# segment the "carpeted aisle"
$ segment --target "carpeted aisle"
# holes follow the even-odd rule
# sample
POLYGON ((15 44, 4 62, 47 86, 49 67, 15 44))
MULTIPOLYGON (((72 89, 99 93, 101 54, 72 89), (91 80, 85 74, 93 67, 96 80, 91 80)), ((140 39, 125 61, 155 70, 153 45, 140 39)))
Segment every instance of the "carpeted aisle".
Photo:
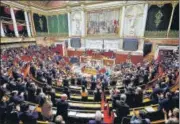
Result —
POLYGON ((106 124, 112 124, 112 118, 109 114, 109 106, 104 98, 104 93, 102 93, 101 107, 101 111, 102 109, 104 116, 104 120, 102 121, 106 124), (103 106, 107 105, 106 106, 106 107, 103 106))

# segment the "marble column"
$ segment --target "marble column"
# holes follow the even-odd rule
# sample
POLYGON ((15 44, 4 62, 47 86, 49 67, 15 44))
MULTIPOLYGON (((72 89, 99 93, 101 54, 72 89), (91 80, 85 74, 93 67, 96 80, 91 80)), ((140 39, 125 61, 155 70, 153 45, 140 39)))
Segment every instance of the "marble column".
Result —
POLYGON ((1 23, 1 37, 5 37, 5 35, 2 22, 1 23))
POLYGON ((142 32, 141 37, 143 37, 145 32, 146 24, 147 17, 148 11, 148 4, 145 4, 144 8, 143 21, 144 19, 142 26, 142 32))
POLYGON ((121 22, 120 27, 121 25, 120 29, 120 33, 119 31, 120 35, 119 33, 120 37, 122 38, 121 40, 120 38, 119 47, 120 52, 123 48, 123 39, 124 35, 123 34, 124 30, 123 32, 124 28, 124 24, 125 14, 125 6, 123 6, 122 9, 121 18, 121 22))
POLYGON ((11 19, 12 17, 13 25, 16 38, 17 37, 19 37, 19 33, 18 30, 15 16, 13 8, 10 7, 11 19))
POLYGON ((81 36, 84 37, 85 35, 85 13, 82 7, 81 13, 81 17, 82 21, 81 28, 82 32, 81 30, 81 36))
POLYGON ((144 39, 139 39, 138 50, 138 52, 143 53, 144 41, 144 39))
POLYGON ((69 36, 70 38, 72 34, 71 31, 71 14, 72 13, 68 12, 68 30, 69 34, 68 32, 69 36))
POLYGON ((123 37, 124 24, 125 14, 125 6, 123 6, 122 9, 122 13, 120 13, 121 15, 121 20, 120 18, 121 22, 120 27, 121 25, 120 29, 120 33, 119 31, 120 35, 119 33, 120 37, 123 37))
POLYGON ((70 39, 71 41, 70 37, 72 36, 71 29, 71 14, 72 13, 68 12, 68 37, 69 35, 68 42, 68 48, 72 48, 71 45, 70 39))
POLYGON ((70 40, 72 39, 68 38, 68 48, 72 49, 70 48, 72 48, 71 45, 71 41, 70 40))
POLYGON ((24 11, 24 13, 26 25, 28 36, 28 37, 32 37, 31 36, 30 28, 28 15, 27 11, 24 11))
POLYGON ((85 50, 85 39, 84 38, 86 33, 85 28, 85 18, 84 5, 81 5, 82 9, 81 7, 81 20, 82 18, 81 27, 81 49, 84 50, 85 50))

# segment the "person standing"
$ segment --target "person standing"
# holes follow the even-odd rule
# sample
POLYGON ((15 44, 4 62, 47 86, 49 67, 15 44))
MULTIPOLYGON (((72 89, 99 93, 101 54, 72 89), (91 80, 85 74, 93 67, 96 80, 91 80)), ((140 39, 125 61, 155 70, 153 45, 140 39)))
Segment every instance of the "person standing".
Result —
POLYGON ((64 93, 61 97, 61 99, 57 101, 57 111, 56 115, 59 116, 57 115, 62 115, 62 116, 66 122, 68 118, 68 111, 69 105, 67 101, 67 95, 65 94, 64 93))

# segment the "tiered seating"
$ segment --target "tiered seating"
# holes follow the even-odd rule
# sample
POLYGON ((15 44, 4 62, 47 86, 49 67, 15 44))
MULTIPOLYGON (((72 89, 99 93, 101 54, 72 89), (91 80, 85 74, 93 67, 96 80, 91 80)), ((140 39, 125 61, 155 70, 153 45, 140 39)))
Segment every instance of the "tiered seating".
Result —
MULTIPOLYGON (((96 110, 101 110, 103 115, 104 115, 105 108, 104 106, 107 102, 107 110, 112 107, 112 103, 110 98, 109 91, 108 89, 113 87, 109 86, 104 92, 105 98, 104 100, 103 98, 101 102, 94 102, 93 91, 92 91, 88 88, 89 93, 88 100, 87 102, 82 102, 81 100, 80 91, 81 87, 79 86, 69 86, 69 89, 71 93, 70 98, 71 99, 68 100, 70 107, 68 110, 68 114, 69 118, 79 119, 80 118, 87 119, 92 119, 96 116, 95 115, 96 110)), ((158 110, 158 104, 152 104, 149 95, 144 94, 143 105, 143 106, 130 109, 130 113, 128 116, 128 117, 132 117, 134 110, 137 114, 140 110, 147 111, 149 110, 148 114, 152 123, 156 124, 158 123, 162 123, 165 121, 160 119, 164 118, 159 114, 160 114, 158 110), (150 109, 152 109, 154 110, 150 112, 150 109)), ((152 91, 152 86, 156 83, 157 79, 162 78, 165 76, 165 73, 161 73, 157 75, 156 76, 153 80, 152 80, 146 84, 140 85, 146 92, 151 93, 152 91)), ((34 78, 29 72, 30 68, 29 64, 27 64, 25 68, 24 66, 21 70, 23 73, 24 78, 29 77, 34 81, 36 85, 40 87, 44 86, 44 83, 41 82, 34 78)), ((58 99, 63 94, 62 89, 63 91, 63 87, 59 87, 53 84, 52 89, 53 87, 56 91, 56 98, 58 99)), ((178 85, 179 77, 176 80, 176 82, 174 84, 169 90, 173 92, 178 89, 178 85)), ((34 109, 40 113, 41 113, 41 108, 37 104, 26 101, 29 105, 36 107, 36 109, 34 109)), ((12 68, 10 68, 8 73, 10 77, 11 75, 12 77, 11 71, 12 73, 12 68)), ((53 114, 55 114, 57 110, 56 107, 53 107, 53 114)), ((42 123, 43 123, 45 124, 49 122, 42 121, 38 121, 39 124, 42 123)), ((31 60, 25 57, 24 58, 25 62, 26 60, 31 61, 31 60)), ((117 86, 120 90, 124 87, 121 86, 117 86)), ((82 123, 83 123, 87 122, 83 120, 82 123)), ((115 116, 114 115, 112 111, 112 116, 113 116, 115 116)), ((113 117, 112 118, 113 121, 113 117)))

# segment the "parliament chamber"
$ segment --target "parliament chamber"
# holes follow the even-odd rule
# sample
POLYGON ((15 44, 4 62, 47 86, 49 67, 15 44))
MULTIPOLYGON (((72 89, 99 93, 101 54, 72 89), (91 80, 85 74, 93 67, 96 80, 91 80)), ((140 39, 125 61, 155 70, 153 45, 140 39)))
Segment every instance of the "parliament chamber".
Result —
POLYGON ((86 1, 69 1, 41 0, 37 1, 23 0, 10 1, 6 0, 2 0, 0 6, 1 39, 0 46, 0 51, 1 55, 0 64, 0 124, 179 124, 179 30, 179 0, 130 1, 126 0, 120 1, 86 1))

